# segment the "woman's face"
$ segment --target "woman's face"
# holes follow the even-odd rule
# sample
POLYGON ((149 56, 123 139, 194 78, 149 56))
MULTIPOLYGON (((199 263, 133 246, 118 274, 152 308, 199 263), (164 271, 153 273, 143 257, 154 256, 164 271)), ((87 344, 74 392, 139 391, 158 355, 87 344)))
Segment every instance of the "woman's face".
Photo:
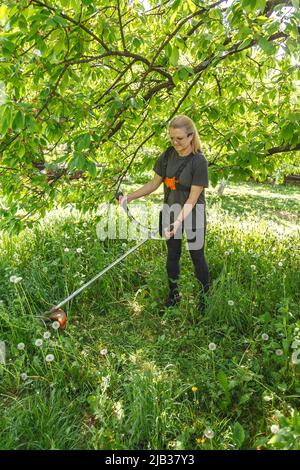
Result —
POLYGON ((169 136, 172 143, 174 147, 177 151, 182 151, 190 147, 191 145, 192 140, 193 136, 193 133, 191 133, 187 134, 184 128, 171 128, 173 127, 169 128, 169 136))

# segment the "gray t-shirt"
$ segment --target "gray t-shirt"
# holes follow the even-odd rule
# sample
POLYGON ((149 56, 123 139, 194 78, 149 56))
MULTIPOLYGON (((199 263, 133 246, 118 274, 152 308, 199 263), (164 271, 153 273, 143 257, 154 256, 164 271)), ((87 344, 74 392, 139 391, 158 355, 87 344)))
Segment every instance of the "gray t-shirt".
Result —
MULTIPOLYGON (((195 153, 181 173, 178 179, 182 185, 189 187, 193 185, 208 187, 208 163, 202 152, 199 151, 195 153)), ((176 150, 171 146, 164 152, 160 156, 156 162, 153 169, 159 176, 163 176, 163 159, 166 152, 169 152, 168 163, 165 176, 170 178, 174 176, 177 170, 182 163, 185 157, 180 156, 176 150)), ((176 190, 170 190, 167 203, 169 206, 178 203, 182 208, 189 196, 190 189, 185 190, 176 190)), ((205 191, 204 188, 198 199, 197 204, 205 204, 205 191)), ((166 187, 164 184, 164 192, 166 193, 166 187)))

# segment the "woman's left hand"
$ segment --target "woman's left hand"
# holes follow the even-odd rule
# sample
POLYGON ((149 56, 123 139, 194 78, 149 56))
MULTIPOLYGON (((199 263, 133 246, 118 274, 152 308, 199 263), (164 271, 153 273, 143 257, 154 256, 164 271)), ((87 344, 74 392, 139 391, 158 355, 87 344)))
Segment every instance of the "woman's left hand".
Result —
POLYGON ((180 222, 176 221, 170 226, 173 226, 172 230, 165 230, 165 235, 166 239, 168 239, 175 236, 181 224, 180 222))

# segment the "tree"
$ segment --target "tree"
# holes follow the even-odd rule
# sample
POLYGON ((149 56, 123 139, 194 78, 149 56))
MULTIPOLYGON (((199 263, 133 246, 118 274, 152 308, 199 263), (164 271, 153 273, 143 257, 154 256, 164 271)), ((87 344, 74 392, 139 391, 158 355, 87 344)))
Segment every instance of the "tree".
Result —
POLYGON ((82 0, 7 0, 0 7, 1 36, 0 79, 5 87, 6 98, 0 107, 0 165, 3 202, 0 208, 2 227, 18 230, 36 220, 56 203, 64 204, 72 202, 83 211, 94 209, 101 198, 108 201, 128 173, 134 175, 152 168, 155 160, 166 145, 166 125, 175 114, 188 114, 197 123, 204 151, 209 161, 210 179, 214 185, 221 178, 246 179, 253 177, 262 181, 284 163, 294 165, 300 149, 299 126, 300 113, 297 107, 299 15, 299 0, 253 0, 231 1, 171 0, 142 2, 82 0))

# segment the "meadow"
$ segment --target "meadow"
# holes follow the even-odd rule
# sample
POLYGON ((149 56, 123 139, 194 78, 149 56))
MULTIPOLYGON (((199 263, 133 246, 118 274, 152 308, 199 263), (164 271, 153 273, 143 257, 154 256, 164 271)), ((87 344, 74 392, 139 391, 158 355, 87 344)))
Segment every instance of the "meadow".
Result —
MULTIPOLYGON (((212 287, 205 316, 197 312, 197 284, 185 245, 182 253, 180 282, 182 297, 180 305, 170 309, 161 308, 168 291, 165 269, 166 249, 164 241, 150 240, 69 303, 67 329, 62 331, 43 321, 43 312, 68 295, 134 245, 138 241, 113 240, 98 241, 95 228, 102 216, 83 216, 79 212, 55 210, 38 225, 15 238, 1 233, 0 250, 0 340, 5 347, 5 362, 0 367, 0 449, 284 449, 300 449, 299 381, 300 361, 300 219, 300 189, 296 186, 275 186, 251 183, 237 184, 231 183, 221 198, 215 188, 207 191, 208 223, 206 253, 212 279, 212 287)), ((149 206, 161 202, 160 190, 146 199, 149 206)))

